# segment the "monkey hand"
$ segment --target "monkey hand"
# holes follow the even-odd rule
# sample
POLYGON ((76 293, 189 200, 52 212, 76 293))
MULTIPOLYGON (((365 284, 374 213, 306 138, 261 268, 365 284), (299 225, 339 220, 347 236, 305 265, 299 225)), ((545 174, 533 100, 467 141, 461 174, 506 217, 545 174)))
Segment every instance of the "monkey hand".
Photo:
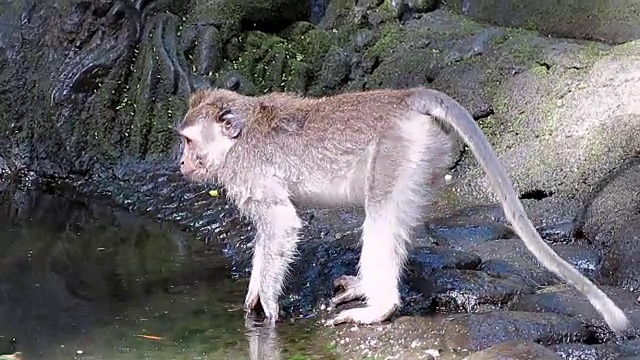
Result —
POLYGON ((265 321, 272 325, 275 324, 278 319, 279 311, 278 301, 277 296, 270 296, 263 291, 262 291, 257 287, 253 287, 250 283, 249 289, 245 297, 244 308, 248 316, 255 315, 258 304, 261 306, 265 316, 265 321))

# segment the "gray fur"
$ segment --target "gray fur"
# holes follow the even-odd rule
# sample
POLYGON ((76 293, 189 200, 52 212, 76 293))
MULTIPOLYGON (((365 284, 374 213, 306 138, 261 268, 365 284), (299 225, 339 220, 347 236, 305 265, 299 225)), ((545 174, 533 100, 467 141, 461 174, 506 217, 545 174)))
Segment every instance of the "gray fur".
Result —
POLYGON ((366 307, 342 311, 327 324, 350 322, 368 324, 384 321, 400 306, 399 281, 412 242, 414 229, 422 222, 431 200, 442 183, 445 171, 452 159, 454 143, 450 134, 452 129, 467 143, 489 176, 510 221, 527 246, 545 266, 578 287, 588 298, 615 331, 627 326, 627 318, 604 293, 551 250, 541 239, 528 219, 501 164, 480 129, 467 111, 450 97, 434 90, 417 88, 402 90, 381 90, 344 94, 318 99, 303 98, 284 93, 274 93, 258 97, 247 97, 225 90, 207 90, 192 96, 191 106, 178 130, 183 137, 192 140, 183 153, 182 172, 193 181, 217 180, 225 186, 229 197, 256 224, 257 232, 252 274, 245 302, 246 309, 251 312, 259 301, 270 323, 278 319, 278 298, 281 294, 287 270, 294 257, 301 223, 293 203, 334 205, 346 203, 363 205, 366 213, 362 236, 362 251, 357 277, 343 277, 336 282, 346 290, 332 300, 334 304, 362 297, 366 300, 366 307), (234 119, 242 128, 232 138, 221 126, 222 116, 234 119))

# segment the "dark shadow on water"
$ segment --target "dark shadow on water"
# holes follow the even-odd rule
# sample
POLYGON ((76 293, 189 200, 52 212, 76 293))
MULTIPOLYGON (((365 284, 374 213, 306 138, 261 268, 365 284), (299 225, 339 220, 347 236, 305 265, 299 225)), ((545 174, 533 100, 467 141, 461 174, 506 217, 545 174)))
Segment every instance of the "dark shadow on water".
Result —
POLYGON ((245 323, 242 307, 246 282, 231 279, 227 260, 216 246, 199 241, 194 236, 175 227, 139 217, 113 207, 97 199, 88 200, 71 193, 57 195, 41 190, 24 190, 9 182, 0 181, 0 355, 21 351, 27 359, 333 359, 327 340, 320 337, 313 322, 296 321, 295 325, 284 324, 277 327, 279 338, 274 330, 245 323))

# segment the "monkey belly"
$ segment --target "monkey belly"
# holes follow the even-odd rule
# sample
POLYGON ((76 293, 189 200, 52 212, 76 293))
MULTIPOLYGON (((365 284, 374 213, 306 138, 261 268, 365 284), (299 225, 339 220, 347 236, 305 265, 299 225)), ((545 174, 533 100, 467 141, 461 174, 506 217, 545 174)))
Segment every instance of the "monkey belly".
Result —
POLYGON ((292 199, 299 205, 306 206, 311 206, 332 207, 349 204, 356 205, 363 205, 365 196, 364 179, 364 174, 354 174, 346 179, 343 178, 333 179, 327 177, 325 181, 320 182, 300 182, 291 186, 292 199))

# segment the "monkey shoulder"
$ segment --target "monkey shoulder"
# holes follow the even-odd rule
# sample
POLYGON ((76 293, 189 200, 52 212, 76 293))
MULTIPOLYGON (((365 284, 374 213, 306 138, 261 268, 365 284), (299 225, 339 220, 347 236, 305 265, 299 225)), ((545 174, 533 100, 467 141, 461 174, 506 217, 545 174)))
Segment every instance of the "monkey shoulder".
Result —
POLYGON ((267 96, 260 99, 257 104, 252 115, 252 121, 257 128, 268 133, 279 134, 286 134, 299 132, 305 128, 309 118, 309 112, 307 107, 301 106, 300 102, 304 102, 304 99, 293 97, 289 97, 283 94, 278 94, 267 97, 267 96))

